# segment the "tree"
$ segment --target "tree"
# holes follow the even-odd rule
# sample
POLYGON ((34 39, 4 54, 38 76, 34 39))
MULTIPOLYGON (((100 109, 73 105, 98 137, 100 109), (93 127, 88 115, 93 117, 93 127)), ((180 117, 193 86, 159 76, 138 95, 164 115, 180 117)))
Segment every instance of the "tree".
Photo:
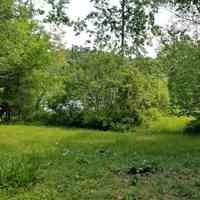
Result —
POLYGON ((143 117, 143 113, 152 108, 162 111, 168 106, 168 89, 165 81, 147 73, 142 72, 134 61, 130 62, 125 57, 122 61, 121 57, 110 53, 96 52, 88 52, 84 53, 80 53, 79 56, 72 60, 71 65, 66 66, 66 74, 64 80, 64 93, 56 95, 49 104, 49 107, 53 114, 54 119, 50 122, 61 125, 89 127, 101 129, 117 129, 123 127, 132 127, 142 123, 143 117))
POLYGON ((76 23, 75 30, 78 34, 82 31, 86 29, 91 39, 94 38, 94 46, 101 50, 106 49, 117 50, 122 56, 127 55, 139 55, 145 51, 144 46, 146 41, 151 39, 152 34, 158 33, 158 26, 155 25, 154 13, 157 12, 157 4, 152 1, 144 0, 122 0, 118 1, 116 5, 111 5, 110 1, 102 0, 90 0, 94 5, 94 9, 84 20, 80 20, 76 23), (92 25, 92 28, 88 28, 92 25))
POLYGON ((177 19, 172 23, 174 23, 174 27, 180 31, 184 32, 187 34, 192 35, 195 40, 199 40, 200 38, 199 28, 200 24, 200 5, 198 0, 171 0, 167 1, 165 0, 161 0, 161 3, 168 7, 171 12, 174 16, 174 19, 177 19))
POLYGON ((9 13, 12 13, 11 17, 7 13, 7 9, 1 9, 5 16, 5 20, 1 21, 0 24, 1 29, 0 34, 0 45, 1 49, 0 54, 0 65, 1 93, 0 100, 1 116, 7 121, 14 119, 24 119, 22 120, 30 119, 33 113, 34 108, 37 97, 37 87, 39 82, 36 71, 41 69, 49 63, 50 54, 50 50, 49 36, 45 33, 41 29, 34 20, 30 19, 28 11, 23 5, 14 4, 14 2, 11 2, 10 9, 11 9, 9 13))
POLYGON ((45 20, 46 22, 55 23, 57 25, 63 24, 68 25, 72 24, 71 23, 69 18, 67 14, 66 15, 67 5, 71 2, 68 0, 47 0, 47 2, 50 6, 51 8, 47 15, 46 19, 45 20))
POLYGON ((3 20, 10 19, 13 15, 12 10, 13 0, 2 0, 0 4, 0 21, 2 22, 3 20))
POLYGON ((171 98, 171 102, 173 110, 176 114, 182 114, 195 115, 195 113, 199 113, 200 99, 199 91, 200 87, 200 61, 199 56, 200 56, 199 52, 200 48, 198 43, 194 43, 193 41, 189 40, 183 40, 175 42, 171 45, 166 46, 162 51, 160 56, 163 60, 163 64, 166 68, 168 75, 169 79, 168 84, 169 82, 169 89, 171 98))

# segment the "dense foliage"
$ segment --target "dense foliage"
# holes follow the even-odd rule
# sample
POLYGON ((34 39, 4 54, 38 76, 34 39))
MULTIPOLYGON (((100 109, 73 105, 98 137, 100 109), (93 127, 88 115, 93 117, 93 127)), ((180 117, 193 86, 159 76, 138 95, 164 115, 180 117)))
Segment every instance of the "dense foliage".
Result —
MULTIPOLYGON (((49 63, 50 55, 50 47, 49 38, 37 24, 35 21, 28 19, 28 11, 26 7, 20 6, 16 6, 16 11, 9 10, 6 5, 2 12, 8 10, 8 14, 6 13, 5 17, 0 23, 0 44, 1 48, 0 59, 0 108, 2 120, 8 121, 13 120, 26 120, 30 119, 36 104, 38 92, 39 82, 40 82, 38 70, 42 69, 49 63)), ((12 9, 12 5, 8 8, 12 9)))
POLYGON ((180 115, 185 114, 192 115, 196 115, 199 113, 200 99, 199 91, 200 87, 200 71, 199 48, 199 44, 191 41, 177 41, 172 45, 166 46, 162 53, 162 57, 164 61, 166 69, 169 79, 169 90, 171 95, 171 99, 172 107, 175 112, 180 115))
POLYGON ((140 124, 143 120, 143 114, 153 108, 163 112, 167 110, 169 99, 166 81, 158 78, 151 74, 146 74, 140 70, 134 61, 122 61, 121 57, 111 54, 100 52, 95 52, 91 53, 83 53, 66 68, 66 76, 64 80, 64 85, 65 89, 64 94, 54 97, 52 102, 49 105, 51 110, 55 112, 55 117, 56 123, 67 125, 90 127, 102 129, 116 129, 122 126, 134 126, 140 124))
MULTIPOLYGON (((84 20, 72 21, 66 11, 71 2, 60 0, 55 1, 51 0, 45 1, 49 5, 49 10, 35 9, 33 1, 3 0, 0 3, 0 114, 1 122, 26 121, 38 121, 53 125, 88 127, 96 128, 105 130, 110 129, 127 129, 142 124, 147 124, 163 115, 173 114, 198 116, 200 103, 199 88, 200 75, 199 60, 199 39, 193 33, 189 34, 188 29, 179 30, 174 26, 161 33, 162 29, 155 24, 155 17, 160 5, 171 6, 178 17, 182 12, 185 21, 189 22, 190 17, 199 14, 198 4, 194 2, 164 1, 144 1, 120 0, 116 5, 104 0, 91 0, 93 8, 84 20), (75 47, 68 49, 50 33, 45 32, 43 24, 35 19, 42 14, 43 23, 52 24, 58 28, 62 25, 73 26, 77 34, 81 34, 85 29, 89 34, 92 48, 85 47, 75 47), (161 36, 160 51, 158 57, 154 59, 142 56, 148 42, 152 39, 153 35, 161 36)), ((191 25, 198 24, 192 20, 191 25)))

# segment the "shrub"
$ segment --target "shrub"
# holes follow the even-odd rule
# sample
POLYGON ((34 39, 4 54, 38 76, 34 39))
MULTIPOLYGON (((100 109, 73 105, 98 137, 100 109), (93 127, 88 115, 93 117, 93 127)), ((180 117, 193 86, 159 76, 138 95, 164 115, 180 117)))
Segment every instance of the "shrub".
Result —
POLYGON ((143 125, 148 127, 151 126, 152 123, 158 121, 163 117, 161 112, 156 108, 151 108, 149 109, 148 109, 141 114, 141 118, 142 122, 143 125))
POLYGON ((39 157, 35 154, 31 155, 15 156, 10 156, 2 157, 0 161, 0 187, 6 188, 9 187, 22 187, 27 186, 34 183, 36 180, 36 175, 38 170, 40 166, 40 161, 39 157))
POLYGON ((113 123, 111 129, 115 131, 117 131, 124 132, 132 128, 130 124, 120 123, 113 123))
POLYGON ((192 120, 186 127, 184 131, 185 133, 196 134, 200 135, 200 119, 195 119, 197 120, 192 120))
POLYGON ((89 112, 85 112, 84 115, 83 122, 83 126, 88 128, 92 128, 102 130, 106 130, 110 129, 110 125, 112 121, 112 119, 109 119, 111 118, 105 116, 100 113, 89 112))
POLYGON ((137 126, 141 124, 142 118, 141 114, 146 110, 153 108, 157 108, 159 111, 167 108, 169 101, 167 82, 164 80, 151 74, 145 73, 136 66, 135 63, 125 59, 122 63, 122 58, 112 54, 100 52, 92 52, 81 55, 79 60, 74 61, 71 65, 65 67, 67 74, 64 78, 64 92, 50 99, 48 103, 48 107, 52 112, 49 124, 92 128, 104 130, 112 129, 117 130, 122 130, 137 126))

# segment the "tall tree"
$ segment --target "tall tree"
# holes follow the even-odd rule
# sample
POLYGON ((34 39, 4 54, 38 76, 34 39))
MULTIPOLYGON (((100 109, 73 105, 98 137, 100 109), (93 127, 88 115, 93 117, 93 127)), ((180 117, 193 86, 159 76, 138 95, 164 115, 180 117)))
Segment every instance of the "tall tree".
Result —
POLYGON ((121 32, 121 52, 122 56, 124 56, 124 52, 125 48, 124 50, 125 42, 125 27, 126 23, 125 16, 126 13, 125 12, 126 0, 122 0, 121 3, 121 14, 122 16, 121 17, 122 23, 121 27, 122 25, 121 32))
POLYGON ((47 14, 46 21, 51 23, 55 23, 57 25, 61 24, 70 25, 70 20, 66 12, 66 11, 68 7, 67 7, 70 2, 69 0, 46 0, 47 2, 50 6, 51 7, 49 13, 47 14))
POLYGON ((171 99, 171 102, 173 110, 174 111, 179 114, 188 114, 193 115, 198 112, 199 114, 200 98, 199 92, 200 86, 200 61, 199 59, 200 55, 199 51, 200 47, 198 43, 194 43, 193 41, 184 39, 186 40, 180 40, 175 42, 171 45, 165 45, 164 49, 161 52, 160 57, 163 62, 163 64, 166 68, 166 72, 168 73, 169 80, 168 82, 171 99))
POLYGON ((171 0, 167 1, 165 0, 161 0, 161 1, 165 6, 167 5, 170 9, 171 7, 171 12, 175 15, 178 20, 179 25, 181 22, 183 25, 183 29, 187 29, 190 33, 192 29, 193 32, 197 31, 197 27, 198 29, 200 25, 200 2, 197 0, 171 0))
POLYGON ((84 20, 80 20, 76 23, 75 30, 78 34, 82 31, 86 29, 89 34, 90 38, 94 42, 94 46, 100 49, 112 49, 116 50, 122 54, 120 55, 139 55, 145 51, 144 46, 146 41, 150 40, 152 35, 158 33, 158 28, 155 24, 154 14, 158 11, 157 3, 152 1, 144 0, 120 0, 113 5, 110 1, 104 0, 91 0, 94 6, 94 10, 88 14, 84 20))
POLYGON ((5 15, 4 20, 0 21, 0 49, 1 47, 0 56, 0 86, 1 90, 0 95, 0 114, 7 122, 12 118, 18 118, 26 120, 26 119, 30 118, 33 113, 34 107, 36 101, 37 95, 36 91, 37 91, 38 82, 39 82, 36 71, 44 67, 48 63, 50 54, 50 50, 49 36, 41 30, 37 23, 33 20, 29 18, 29 11, 25 8, 27 7, 20 4, 16 4, 10 1, 11 3, 9 7, 10 9, 8 13, 7 6, 0 11, 5 15))

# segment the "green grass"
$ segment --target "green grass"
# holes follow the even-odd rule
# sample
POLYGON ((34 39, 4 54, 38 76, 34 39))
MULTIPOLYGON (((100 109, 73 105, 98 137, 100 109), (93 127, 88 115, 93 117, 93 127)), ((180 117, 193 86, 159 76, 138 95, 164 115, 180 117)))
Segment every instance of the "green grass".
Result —
POLYGON ((1 161, 0 168, 0 186, 1 188, 18 187, 28 186, 29 184, 33 184, 36 180, 37 176, 36 173, 39 169, 40 163, 39 157, 33 154, 33 155, 27 154, 29 155, 23 156, 18 156, 14 155, 12 156, 8 154, 0 157, 1 161))
POLYGON ((173 133, 182 133, 186 124, 187 124, 193 120, 193 118, 189 117, 181 116, 183 117, 177 117, 173 116, 175 117, 162 117, 158 120, 157 121, 150 124, 150 131, 153 131, 159 133, 168 133, 166 134, 173 133))
POLYGON ((0 126, 0 200, 98 200, 185 200, 200 200, 200 138, 182 134, 181 130, 186 122, 176 120, 178 128, 168 118, 168 122, 163 123, 163 134, 161 128, 157 131, 158 124, 151 130, 138 130, 132 133, 124 133, 104 132, 80 129, 68 129, 18 125, 12 126, 0 126), (171 127, 168 135, 167 132, 167 127, 171 127))

